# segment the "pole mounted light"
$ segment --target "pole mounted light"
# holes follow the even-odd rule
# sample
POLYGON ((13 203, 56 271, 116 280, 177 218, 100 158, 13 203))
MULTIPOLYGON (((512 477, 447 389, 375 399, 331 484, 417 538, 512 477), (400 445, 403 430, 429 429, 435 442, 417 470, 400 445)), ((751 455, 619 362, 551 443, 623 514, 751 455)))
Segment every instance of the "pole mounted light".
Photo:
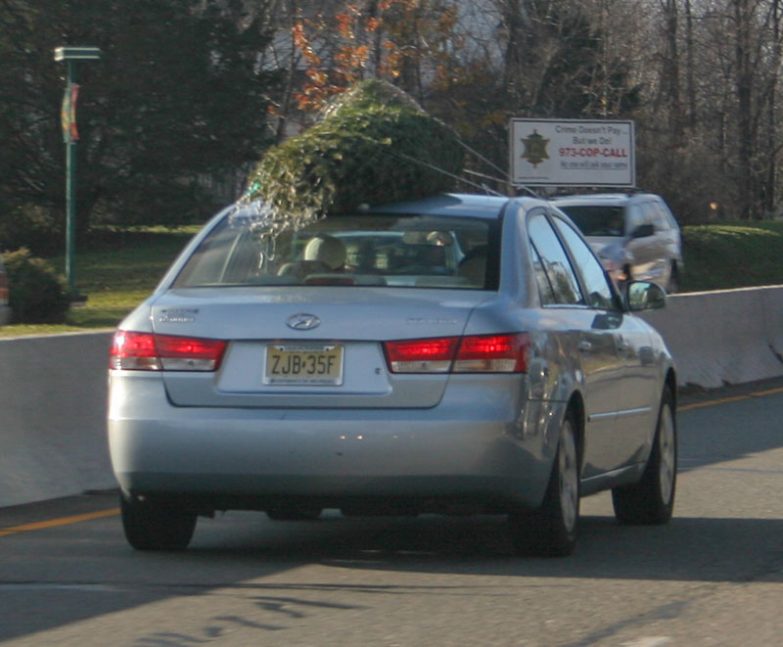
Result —
POLYGON ((72 301, 84 301, 85 297, 78 296, 76 285, 75 262, 76 204, 76 169, 77 165, 76 146, 79 138, 76 117, 76 110, 79 88, 77 81, 77 65, 79 61, 93 61, 101 59, 101 50, 96 47, 78 46, 80 47, 59 47, 54 50, 54 61, 65 62, 67 67, 66 86, 62 104, 61 117, 64 141, 66 148, 66 251, 65 270, 69 294, 72 301))

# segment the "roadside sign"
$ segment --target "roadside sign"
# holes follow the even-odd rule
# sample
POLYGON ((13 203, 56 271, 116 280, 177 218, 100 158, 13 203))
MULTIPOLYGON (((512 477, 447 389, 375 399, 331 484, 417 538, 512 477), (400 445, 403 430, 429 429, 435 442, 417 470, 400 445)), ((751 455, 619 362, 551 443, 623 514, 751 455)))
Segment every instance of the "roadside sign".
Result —
POLYGON ((634 125, 633 121, 603 120, 540 120, 516 118, 510 121, 510 169, 512 184, 516 186, 587 186, 630 187, 635 186, 635 156, 634 125))

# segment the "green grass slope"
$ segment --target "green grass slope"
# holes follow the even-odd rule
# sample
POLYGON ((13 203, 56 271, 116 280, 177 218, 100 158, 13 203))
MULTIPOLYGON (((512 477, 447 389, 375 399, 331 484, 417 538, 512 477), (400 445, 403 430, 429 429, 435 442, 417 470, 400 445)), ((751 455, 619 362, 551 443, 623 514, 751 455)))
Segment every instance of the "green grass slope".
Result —
POLYGON ((783 285, 783 222, 765 221, 761 222, 728 223, 687 226, 683 228, 684 255, 685 269, 681 282, 681 290, 685 292, 704 291, 766 285, 783 285))

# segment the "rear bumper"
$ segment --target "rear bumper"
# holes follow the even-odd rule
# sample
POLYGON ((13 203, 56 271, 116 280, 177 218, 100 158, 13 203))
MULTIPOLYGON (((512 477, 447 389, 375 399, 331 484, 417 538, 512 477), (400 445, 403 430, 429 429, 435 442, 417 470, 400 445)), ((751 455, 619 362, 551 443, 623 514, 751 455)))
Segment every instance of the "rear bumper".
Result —
POLYGON ((428 512, 463 505, 502 510, 517 506, 537 507, 541 503, 551 469, 554 450, 551 434, 540 422, 559 418, 541 402, 527 402, 518 376, 495 380, 486 393, 477 392, 475 380, 451 384, 437 407, 420 409, 240 409, 172 406, 167 399, 160 375, 141 374, 112 376, 108 426, 111 458, 116 477, 125 492, 181 501, 201 510, 242 508, 257 509, 296 501, 315 503, 324 508, 391 502, 428 512))

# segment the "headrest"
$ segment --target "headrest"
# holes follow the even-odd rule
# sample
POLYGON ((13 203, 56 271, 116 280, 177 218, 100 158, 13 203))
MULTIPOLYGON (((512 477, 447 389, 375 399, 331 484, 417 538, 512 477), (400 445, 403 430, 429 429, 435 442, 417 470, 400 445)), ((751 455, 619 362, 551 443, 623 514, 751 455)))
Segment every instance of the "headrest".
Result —
POLYGON ((330 236, 323 236, 314 238, 308 242, 304 250, 304 260, 311 261, 319 261, 323 263, 330 269, 334 270, 342 268, 346 259, 346 249, 342 242, 337 239, 330 236))

